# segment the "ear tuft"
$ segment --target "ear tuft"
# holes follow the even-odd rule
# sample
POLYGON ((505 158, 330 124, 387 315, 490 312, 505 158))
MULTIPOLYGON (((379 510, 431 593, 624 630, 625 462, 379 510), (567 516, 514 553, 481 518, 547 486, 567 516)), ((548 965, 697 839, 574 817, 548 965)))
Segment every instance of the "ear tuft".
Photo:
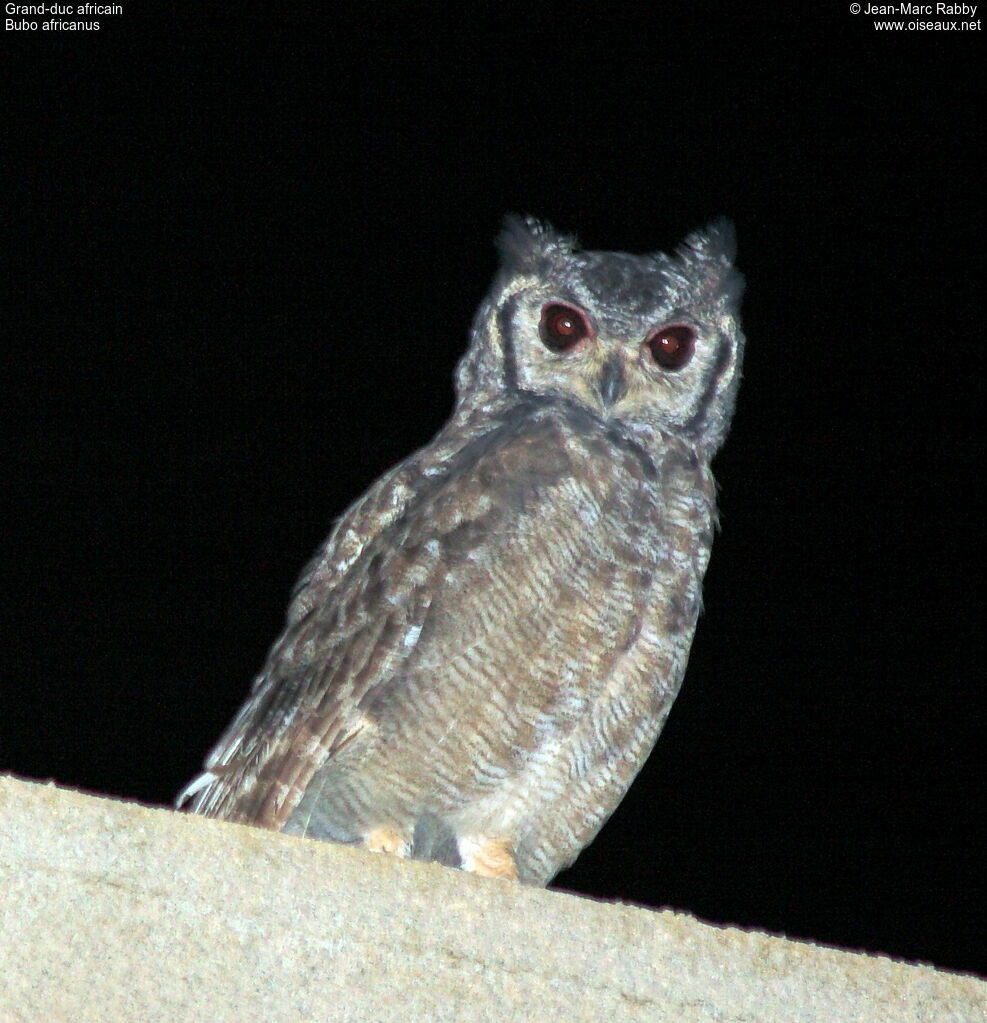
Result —
POLYGON ((723 263, 732 264, 736 258, 737 246, 736 229, 729 219, 722 217, 713 221, 704 228, 691 233, 679 249, 679 254, 687 258, 691 256, 706 260, 718 261, 723 263))
POLYGON ((737 312, 744 289, 744 276, 732 266, 737 252, 736 230, 732 222, 726 218, 718 218, 704 228, 691 233, 676 250, 676 261, 683 275, 698 284, 703 292, 718 299, 724 308, 737 312))
POLYGON ((555 262, 571 255, 576 246, 575 238, 556 232, 548 223, 529 216, 511 215, 505 217, 503 226, 496 242, 503 268, 511 273, 542 272, 548 263, 555 262))

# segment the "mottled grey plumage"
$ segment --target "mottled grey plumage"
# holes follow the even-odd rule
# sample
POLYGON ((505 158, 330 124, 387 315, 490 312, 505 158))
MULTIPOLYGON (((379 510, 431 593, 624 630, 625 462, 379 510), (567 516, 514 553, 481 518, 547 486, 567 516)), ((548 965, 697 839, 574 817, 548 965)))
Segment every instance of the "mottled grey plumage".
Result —
POLYGON ((675 256, 582 252, 568 239, 533 221, 510 218, 500 239, 502 267, 473 324, 470 346, 458 369, 455 414, 433 441, 380 479, 344 516, 303 573, 291 599, 286 626, 238 715, 182 797, 194 812, 458 865, 479 873, 543 885, 576 857, 615 808, 652 748, 681 683, 699 609, 715 519, 711 458, 727 432, 739 379, 743 340, 737 318, 742 282, 733 265, 733 233, 725 221, 690 236, 675 256))

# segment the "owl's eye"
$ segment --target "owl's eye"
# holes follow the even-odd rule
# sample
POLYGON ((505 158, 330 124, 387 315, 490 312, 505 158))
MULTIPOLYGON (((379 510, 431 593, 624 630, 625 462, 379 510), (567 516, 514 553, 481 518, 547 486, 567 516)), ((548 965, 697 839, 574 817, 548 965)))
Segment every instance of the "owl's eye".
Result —
POLYGON ((665 370, 674 371, 681 369, 688 363, 693 355, 696 333, 694 329, 686 325, 673 325, 662 328, 649 337, 645 343, 656 363, 665 370))
POLYGON ((570 306, 559 304, 547 304, 542 311, 540 325, 540 335, 543 342, 549 349, 560 352, 569 350, 591 334, 591 329, 586 317, 582 312, 570 306))

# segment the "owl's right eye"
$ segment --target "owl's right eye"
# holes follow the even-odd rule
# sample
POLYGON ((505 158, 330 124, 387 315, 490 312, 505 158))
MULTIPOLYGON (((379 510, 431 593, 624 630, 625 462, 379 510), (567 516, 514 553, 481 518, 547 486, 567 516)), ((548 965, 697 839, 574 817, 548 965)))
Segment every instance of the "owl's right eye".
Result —
POLYGON ((570 350, 591 334, 591 327, 585 315, 576 308, 558 303, 549 303, 542 310, 540 325, 540 335, 543 342, 551 351, 562 352, 570 350))

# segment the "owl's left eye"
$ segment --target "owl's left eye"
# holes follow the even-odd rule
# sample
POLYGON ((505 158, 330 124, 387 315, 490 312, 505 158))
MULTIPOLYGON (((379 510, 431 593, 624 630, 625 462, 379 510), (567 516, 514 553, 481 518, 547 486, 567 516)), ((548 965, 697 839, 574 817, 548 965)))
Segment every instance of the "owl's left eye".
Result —
POLYGON ((558 303, 552 303, 545 306, 542 311, 540 325, 540 335, 544 344, 553 351, 561 352, 569 350, 591 334, 591 329, 586 316, 578 309, 558 303))
POLYGON ((645 343, 656 363, 662 368, 668 371, 676 371, 685 366, 691 359, 694 351, 696 332, 692 327, 682 324, 664 327, 652 334, 645 343))

